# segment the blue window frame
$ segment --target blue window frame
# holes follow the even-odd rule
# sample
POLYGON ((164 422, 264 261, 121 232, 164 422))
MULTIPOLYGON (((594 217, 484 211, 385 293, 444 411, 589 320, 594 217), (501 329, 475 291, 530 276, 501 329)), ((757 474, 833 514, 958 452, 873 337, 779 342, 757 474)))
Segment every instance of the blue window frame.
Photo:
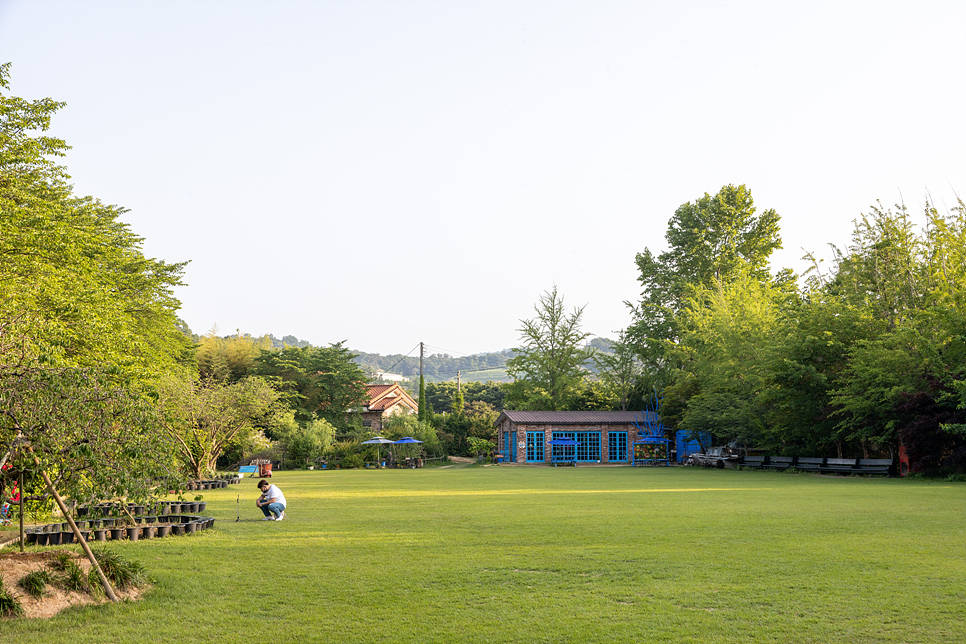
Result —
POLYGON ((503 453, 504 459, 508 462, 516 462, 516 432, 503 432, 503 453))
POLYGON ((596 462, 600 461, 601 450, 600 449, 600 432, 576 432, 575 439, 581 444, 577 447, 576 460, 586 462, 596 462))
MULTIPOLYGON (((552 459, 556 461, 565 460, 570 461, 574 461, 574 454, 575 446, 552 445, 552 459)), ((552 434, 552 439, 568 438, 575 439, 575 432, 564 432, 554 431, 552 434)))
POLYGON ((608 442, 609 460, 612 462, 625 462, 628 460, 627 447, 628 444, 627 439, 628 435, 626 431, 618 432, 613 431, 608 433, 608 442))
POLYGON ((553 446, 553 456, 555 460, 566 459, 573 459, 579 462, 600 462, 600 432, 580 432, 556 431, 552 433, 553 439, 564 438, 571 438, 581 444, 575 447, 569 446, 553 446))
POLYGON ((544 462, 544 450, 545 432, 527 431, 527 462, 544 462))

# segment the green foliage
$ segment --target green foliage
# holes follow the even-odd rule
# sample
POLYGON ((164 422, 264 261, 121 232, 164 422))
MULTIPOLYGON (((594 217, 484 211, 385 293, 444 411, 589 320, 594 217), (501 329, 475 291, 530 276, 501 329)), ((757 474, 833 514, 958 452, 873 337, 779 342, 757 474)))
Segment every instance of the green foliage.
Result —
POLYGON ((146 499, 158 483, 171 477, 170 458, 173 447, 161 428, 155 408, 132 391, 115 387, 113 374, 84 369, 53 369, 0 367, 0 445, 11 445, 11 463, 34 476, 40 469, 48 473, 57 489, 63 494, 79 500, 130 497, 134 499, 146 499), (34 455, 39 461, 39 468, 34 463, 34 455))
MULTIPOLYGON (((62 156, 69 147, 60 139, 34 134, 48 130, 52 115, 63 105, 48 98, 32 102, 0 92, 0 258, 0 322, 7 340, 0 348, 0 363, 29 362, 59 367, 99 368, 110 364, 119 377, 150 381, 156 373, 190 358, 190 342, 178 329, 176 312, 180 304, 173 296, 172 289, 180 284, 185 263, 169 263, 145 257, 141 250, 142 239, 119 220, 127 210, 104 204, 95 198, 73 196, 65 169, 50 158, 62 156)), ((0 67, 0 87, 9 90, 9 63, 0 67)))
MULTIPOLYGON (((567 409, 577 411, 613 411, 621 408, 621 391, 612 382, 592 381, 583 381, 579 387, 573 389, 567 404, 567 409)), ((629 391, 624 395, 629 395, 629 391)))
POLYGON ((453 400, 452 413, 457 414, 463 414, 465 410, 465 398, 463 392, 461 388, 457 388, 457 390, 453 400))
POLYGON ((322 418, 310 421, 303 427, 296 423, 293 412, 287 412, 284 419, 277 424, 275 432, 289 459, 299 464, 310 464, 323 455, 334 443, 336 432, 336 428, 322 418))
POLYGON ((89 588, 87 576, 73 559, 69 559, 64 566, 64 574, 60 582, 62 587, 67 591, 87 591, 89 588))
MULTIPOLYGON (((772 209, 758 215, 750 192, 746 186, 725 185, 714 197, 707 193, 697 201, 685 203, 677 209, 669 222, 665 237, 670 248, 656 257, 647 249, 636 257, 642 291, 641 302, 631 307, 635 321, 627 331, 647 369, 668 375, 673 366, 668 354, 680 334, 680 314, 693 287, 711 287, 715 282, 727 284, 735 274, 743 274, 757 281, 768 281, 768 260, 774 250, 780 248, 779 215, 772 209)), ((781 281, 789 281, 787 274, 781 281)))
POLYGON ((471 436, 467 439, 469 451, 474 455, 487 454, 494 450, 496 446, 493 441, 471 436))
POLYGON ((404 414, 394 414, 384 418, 383 423, 383 434, 387 439, 398 440, 407 436, 422 441, 422 445, 411 449, 420 449, 430 455, 442 455, 443 451, 437 431, 432 424, 419 421, 417 416, 404 414))
MULTIPOLYGON (((483 402, 502 412, 505 393, 500 384, 495 382, 467 382, 461 384, 461 390, 464 396, 464 405, 471 405, 475 402, 483 402)), ((426 383, 426 397, 432 409, 447 410, 453 408, 458 385, 454 382, 426 383)))
POLYGON ((522 346, 514 350, 514 356, 506 362, 508 374, 515 380, 504 388, 507 394, 506 405, 512 409, 536 409, 557 410, 564 409, 573 389, 582 381, 585 365, 592 353, 581 345, 590 334, 580 330, 583 307, 577 308, 569 315, 565 314, 563 298, 555 286, 541 296, 539 304, 534 307, 537 317, 532 320, 522 320, 521 334, 522 346))
POLYGON ((280 350, 264 350, 256 357, 251 373, 269 379, 281 393, 284 401, 295 413, 296 420, 303 424, 316 419, 323 419, 335 427, 341 433, 350 429, 353 424, 350 415, 357 415, 368 399, 365 376, 353 359, 354 355, 339 342, 328 347, 290 347, 280 350))
POLYGON ((19 579, 18 584, 27 594, 36 599, 42 598, 46 593, 46 586, 52 582, 52 578, 49 572, 44 570, 30 572, 19 579))
POLYGON ((157 388, 157 406, 161 410, 164 433, 176 446, 186 468, 194 477, 201 478, 215 471, 218 457, 229 445, 252 438, 259 430, 273 426, 280 410, 278 393, 262 378, 250 377, 234 383, 222 383, 214 380, 200 381, 185 373, 171 373, 162 376, 157 388))
POLYGON ((0 617, 7 618, 23 617, 25 611, 19 601, 4 584, 0 578, 0 617))
POLYGON ((258 338, 239 334, 227 337, 218 337, 216 326, 205 336, 200 339, 195 355, 201 380, 236 382, 247 376, 256 358, 262 350, 272 349, 273 344, 269 335, 258 338))
POLYGON ((617 404, 611 404, 603 409, 618 409, 622 411, 628 411, 634 390, 642 378, 644 368, 636 354, 634 343, 630 342, 625 331, 620 330, 617 342, 596 338, 597 343, 588 346, 600 348, 594 352, 593 359, 598 371, 598 377, 610 395, 616 397, 617 404))
POLYGON ((430 405, 426 393, 426 386, 425 379, 421 374, 419 383, 418 410, 418 420, 425 423, 430 414, 430 405))
POLYGON ((114 586, 120 589, 142 586, 148 582, 146 570, 141 562, 134 560, 129 560, 114 552, 107 550, 94 550, 93 554, 105 575, 114 586))

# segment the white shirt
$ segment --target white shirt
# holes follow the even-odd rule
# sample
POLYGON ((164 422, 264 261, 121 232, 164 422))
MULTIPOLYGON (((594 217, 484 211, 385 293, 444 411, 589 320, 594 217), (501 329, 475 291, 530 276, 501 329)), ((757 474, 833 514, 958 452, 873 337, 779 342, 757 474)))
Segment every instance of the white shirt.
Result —
POLYGON ((271 483, 269 487, 263 494, 265 500, 275 499, 275 503, 282 504, 283 508, 287 505, 285 497, 279 488, 271 483))

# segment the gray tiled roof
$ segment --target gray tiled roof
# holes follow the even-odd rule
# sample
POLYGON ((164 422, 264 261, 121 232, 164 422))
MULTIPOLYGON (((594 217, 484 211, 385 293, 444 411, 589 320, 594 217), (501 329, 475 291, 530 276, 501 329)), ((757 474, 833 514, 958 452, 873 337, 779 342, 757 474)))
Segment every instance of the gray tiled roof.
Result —
POLYGON ((504 411, 497 420, 495 424, 500 424, 505 417, 517 424, 551 424, 555 425, 578 424, 629 424, 635 421, 639 423, 646 418, 652 418, 656 415, 652 412, 630 411, 626 412, 612 411, 504 411))

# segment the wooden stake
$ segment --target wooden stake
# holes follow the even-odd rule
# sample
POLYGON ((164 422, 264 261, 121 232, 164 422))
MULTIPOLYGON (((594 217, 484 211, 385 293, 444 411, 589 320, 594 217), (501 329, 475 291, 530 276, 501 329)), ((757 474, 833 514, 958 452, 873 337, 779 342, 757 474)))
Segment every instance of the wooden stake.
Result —
POLYGON ((112 602, 119 602, 119 598, 115 594, 114 590, 89 547, 88 543, 83 537, 69 513, 63 500, 56 490, 51 480, 45 470, 43 470, 39 459, 33 450, 32 446, 28 445, 27 447, 33 457, 33 459, 39 470, 42 477, 64 516, 69 524, 75 536, 75 538, 81 545, 85 553, 92 565, 96 570, 104 588, 107 596, 112 602))

